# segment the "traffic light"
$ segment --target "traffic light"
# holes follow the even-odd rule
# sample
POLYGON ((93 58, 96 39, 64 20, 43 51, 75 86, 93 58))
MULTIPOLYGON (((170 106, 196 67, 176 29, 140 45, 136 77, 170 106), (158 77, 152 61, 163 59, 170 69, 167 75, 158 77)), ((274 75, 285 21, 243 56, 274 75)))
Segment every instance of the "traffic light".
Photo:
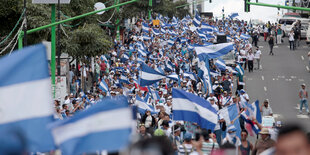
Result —
POLYGON ((250 12, 250 5, 246 3, 251 1, 249 0, 244 0, 244 5, 245 3, 244 7, 245 11, 244 9, 245 12, 250 12))

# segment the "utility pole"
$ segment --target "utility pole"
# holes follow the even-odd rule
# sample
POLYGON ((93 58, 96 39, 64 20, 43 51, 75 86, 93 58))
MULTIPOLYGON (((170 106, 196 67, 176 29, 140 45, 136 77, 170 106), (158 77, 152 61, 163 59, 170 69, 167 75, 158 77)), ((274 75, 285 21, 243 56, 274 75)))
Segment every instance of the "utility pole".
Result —
MULTIPOLYGON (((117 41, 120 41, 120 25, 119 27, 120 22, 119 18, 117 18, 116 25, 117 25, 116 32, 117 33, 116 38, 117 41)), ((115 0, 114 5, 115 5, 119 4, 119 0, 115 0)), ((117 13, 119 13, 119 7, 115 8, 117 9, 117 13)))
POLYGON ((148 14, 148 18, 151 19, 152 7, 152 2, 153 4, 152 0, 149 0, 149 7, 148 14))
MULTIPOLYGON (((61 72, 60 59, 61 55, 60 42, 60 24, 58 24, 57 27, 57 58, 58 56, 57 65, 57 75, 60 76, 61 72)), ((60 0, 58 0, 58 9, 57 7, 58 13, 58 21, 60 21, 60 0)))
POLYGON ((23 42, 25 43, 23 43, 26 47, 27 45, 27 32, 26 34, 27 30, 27 14, 26 9, 27 11, 26 6, 27 0, 24 0, 24 12, 25 10, 24 14, 24 18, 25 22, 23 28, 24 34, 24 38, 23 42))
MULTIPOLYGON (((55 62, 56 40, 56 27, 55 25, 51 27, 51 74, 52 86, 53 98, 55 98, 55 74, 56 66, 55 62)), ((55 23, 56 15, 56 8, 55 4, 52 4, 51 13, 51 23, 55 23)))

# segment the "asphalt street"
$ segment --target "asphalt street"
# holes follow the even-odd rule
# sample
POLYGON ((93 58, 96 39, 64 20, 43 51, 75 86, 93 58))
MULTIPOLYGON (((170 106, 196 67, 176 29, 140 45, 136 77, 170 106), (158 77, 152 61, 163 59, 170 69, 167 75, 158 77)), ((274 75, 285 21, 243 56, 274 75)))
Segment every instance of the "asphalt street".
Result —
MULTIPOLYGON (((299 100, 298 93, 301 87, 299 86, 303 83, 306 83, 308 92, 310 92, 310 79, 309 66, 307 54, 310 50, 310 48, 306 45, 305 41, 301 41, 300 46, 294 51, 290 50, 288 46, 289 46, 288 39, 284 37, 284 43, 279 45, 275 45, 274 50, 274 56, 269 55, 269 47, 268 42, 264 42, 261 36, 258 44, 262 52, 261 65, 261 69, 250 73, 246 69, 245 74, 246 85, 245 89, 249 95, 251 103, 258 99, 261 105, 265 99, 269 99, 270 103, 272 109, 276 120, 281 120, 284 124, 288 122, 296 122, 300 123, 310 132, 310 118, 303 109, 303 114, 299 114, 299 110, 297 109, 299 105, 299 100)), ((255 61, 254 68, 258 67, 255 61)))

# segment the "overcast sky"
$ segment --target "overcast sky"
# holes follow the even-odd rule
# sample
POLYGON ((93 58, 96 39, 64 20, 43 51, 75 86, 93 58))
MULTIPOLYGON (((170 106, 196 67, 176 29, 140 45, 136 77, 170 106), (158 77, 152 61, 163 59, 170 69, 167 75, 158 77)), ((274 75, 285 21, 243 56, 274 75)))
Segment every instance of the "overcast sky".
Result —
MULTIPOLYGON (((221 17, 222 15, 222 8, 224 7, 225 16, 229 15, 232 13, 237 12, 239 15, 239 19, 249 20, 252 19, 259 19, 265 22, 268 21, 276 21, 276 19, 280 17, 277 15, 278 9, 269 7, 257 6, 251 5, 249 13, 245 13, 244 10, 244 0, 212 0, 212 4, 207 0, 205 2, 205 7, 207 12, 213 12, 214 16, 217 17, 221 17)), ((259 2, 263 3, 284 5, 285 0, 258 0, 259 2)), ((282 13, 282 8, 280 11, 280 16, 282 13)), ((284 10, 284 14, 288 11, 284 10)), ((250 1, 255 2, 256 0, 252 0, 250 1)))

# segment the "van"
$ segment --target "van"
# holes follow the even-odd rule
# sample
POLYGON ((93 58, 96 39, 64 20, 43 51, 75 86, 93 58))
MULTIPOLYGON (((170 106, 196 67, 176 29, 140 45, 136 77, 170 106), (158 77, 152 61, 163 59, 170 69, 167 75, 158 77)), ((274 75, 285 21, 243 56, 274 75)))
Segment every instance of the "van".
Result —
POLYGON ((284 18, 280 18, 278 22, 279 25, 280 23, 282 30, 283 28, 283 32, 284 30, 283 36, 286 36, 291 30, 293 26, 292 27, 293 23, 294 23, 298 20, 302 19, 301 18, 289 17, 282 17, 284 18))

